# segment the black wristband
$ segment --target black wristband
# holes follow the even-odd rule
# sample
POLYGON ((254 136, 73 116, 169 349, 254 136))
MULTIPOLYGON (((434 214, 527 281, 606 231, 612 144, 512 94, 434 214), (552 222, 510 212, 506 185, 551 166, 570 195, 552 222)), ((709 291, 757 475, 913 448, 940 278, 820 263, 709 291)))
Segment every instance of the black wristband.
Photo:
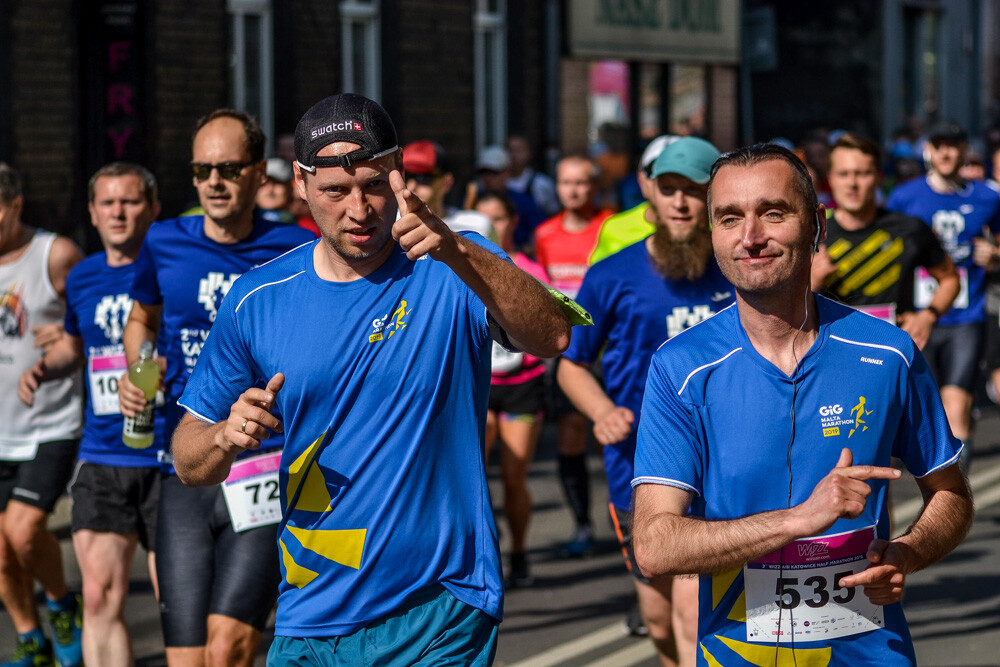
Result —
POLYGON ((935 318, 935 322, 941 318, 941 312, 937 308, 929 304, 925 309, 933 314, 935 318))

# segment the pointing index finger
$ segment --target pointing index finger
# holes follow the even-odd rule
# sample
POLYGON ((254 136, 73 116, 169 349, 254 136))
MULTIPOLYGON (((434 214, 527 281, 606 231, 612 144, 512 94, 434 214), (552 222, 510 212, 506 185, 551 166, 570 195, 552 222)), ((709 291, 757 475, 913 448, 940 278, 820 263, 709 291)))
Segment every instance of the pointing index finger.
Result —
POLYGON ((901 477, 901 472, 895 468, 889 467, 873 466, 863 465, 861 466, 851 466, 849 476, 855 479, 863 480, 872 479, 885 479, 889 480, 901 477))
POLYGON ((400 218, 416 210, 421 203, 418 197, 408 190, 404 178, 398 169, 392 169, 389 174, 389 182, 394 192, 398 203, 400 218))

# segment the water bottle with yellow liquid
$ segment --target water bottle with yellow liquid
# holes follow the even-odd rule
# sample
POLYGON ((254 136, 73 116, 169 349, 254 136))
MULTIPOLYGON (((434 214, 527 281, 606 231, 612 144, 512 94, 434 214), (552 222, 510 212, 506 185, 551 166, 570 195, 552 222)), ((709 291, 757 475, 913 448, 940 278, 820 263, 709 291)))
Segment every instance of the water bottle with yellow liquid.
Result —
POLYGON ((149 448, 153 443, 154 437, 154 402, 160 378, 160 371, 159 366, 153 358, 153 345, 151 341, 146 341, 141 344, 138 360, 129 367, 129 380, 144 393, 146 400, 146 407, 133 418, 125 417, 124 421, 122 441, 129 447, 139 449, 149 448))

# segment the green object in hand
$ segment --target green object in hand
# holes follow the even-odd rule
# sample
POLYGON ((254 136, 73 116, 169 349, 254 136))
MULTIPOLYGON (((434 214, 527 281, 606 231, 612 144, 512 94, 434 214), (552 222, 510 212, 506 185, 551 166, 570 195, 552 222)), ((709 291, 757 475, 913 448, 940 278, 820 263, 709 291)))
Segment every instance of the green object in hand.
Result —
POLYGON ((558 302, 562 311, 568 318, 572 326, 583 325, 587 326, 594 324, 593 319, 589 312, 572 299, 554 288, 548 286, 548 291, 558 302))

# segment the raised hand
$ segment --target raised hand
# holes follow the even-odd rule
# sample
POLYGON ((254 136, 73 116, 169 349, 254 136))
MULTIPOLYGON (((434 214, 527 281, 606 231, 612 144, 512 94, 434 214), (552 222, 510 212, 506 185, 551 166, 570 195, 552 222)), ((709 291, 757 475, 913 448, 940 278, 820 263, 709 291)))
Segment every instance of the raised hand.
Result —
POLYGON ((446 244, 452 242, 454 234, 440 218, 418 197, 407 189, 401 173, 395 169, 389 173, 389 180, 396 197, 399 208, 400 218, 392 226, 392 236, 406 252, 409 259, 415 260, 426 254, 435 255, 446 244))
POLYGON ((284 373, 277 373, 268 382, 264 389, 252 387, 243 392, 233 405, 225 427, 220 435, 222 440, 219 444, 222 449, 229 451, 235 447, 243 450, 260 448, 262 440, 269 438, 272 432, 283 433, 283 424, 272 414, 277 396, 285 381, 284 373))
POLYGON ((902 473, 894 468, 863 465, 853 466, 853 455, 850 449, 844 448, 836 465, 816 486, 807 500, 792 509, 801 526, 798 531, 803 537, 820 534, 831 526, 837 519, 844 518, 850 519, 857 518, 865 509, 868 496, 873 492, 867 480, 876 479, 897 480, 902 473))

